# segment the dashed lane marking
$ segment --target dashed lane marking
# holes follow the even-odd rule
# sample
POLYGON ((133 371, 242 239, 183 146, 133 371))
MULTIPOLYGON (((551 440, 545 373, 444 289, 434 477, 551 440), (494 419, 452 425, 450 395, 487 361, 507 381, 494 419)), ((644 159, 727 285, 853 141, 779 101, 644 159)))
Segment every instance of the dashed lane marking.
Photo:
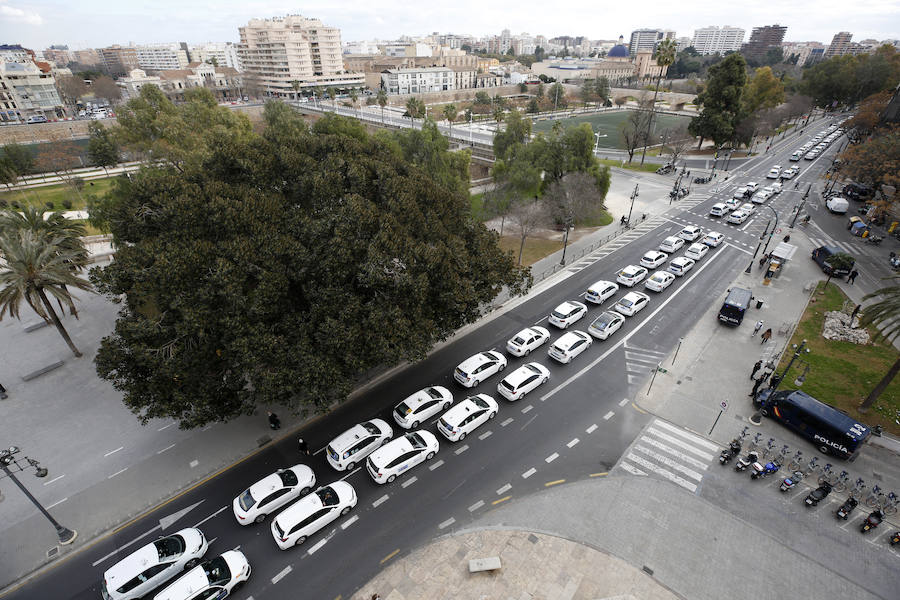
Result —
POLYGON ((585 430, 587 432, 586 433, 590 434, 594 432, 598 427, 596 424, 593 424, 585 430))
POLYGON ((157 452, 156 454, 158 455, 163 453, 175 447, 176 444, 171 444, 171 445, 158 451, 157 452))
POLYGON ((535 468, 532 468, 521 474, 521 478, 526 479, 528 478, 537 472, 535 468))
POLYGON ((608 420, 612 417, 613 417, 615 413, 613 411, 609 411, 603 418, 604 420, 608 420))
POLYGON ((455 523, 455 519, 451 517, 451 518, 448 519, 439 524, 439 529, 443 529, 455 523))
POLYGON ((468 512, 473 512, 484 506, 484 501, 479 500, 479 501, 468 507, 468 512))
POLYGON ((65 477, 65 474, 56 477, 48 481, 43 484, 45 486, 49 485, 65 477))
POLYGON ((193 526, 196 528, 210 520, 225 510, 229 508, 229 505, 225 505, 193 526))
POLYGON ((121 446, 120 447, 105 454, 104 453, 104 457, 108 457, 111 455, 116 453, 120 451, 125 447, 121 446))
POLYGON ((170 423, 162 427, 158 428, 158 430, 156 431, 160 432, 174 425, 176 423, 172 422, 174 423, 170 423))
POLYGON ((533 409, 533 405, 529 405, 521 409, 521 412, 524 414, 528 412, 533 409))
POLYGON ((355 469, 345 475, 345 476, 339 479, 342 481, 346 479, 355 473, 359 471, 362 467, 356 467, 355 469))
POLYGON ((571 448, 578 444, 581 441, 577 438, 573 438, 570 442, 567 443, 567 447, 570 448, 571 448))
POLYGON ((554 453, 546 458, 545 457, 545 462, 550 463, 557 459, 560 455, 558 453, 554 453))
POLYGON ((436 470, 438 468, 444 464, 444 460, 440 460, 435 463, 429 466, 429 470, 432 471, 436 470))
POLYGON ((515 420, 512 418, 508 418, 499 424, 503 427, 504 427, 513 422, 515 420))
POLYGON ((491 436, 493 431, 489 430, 484 433, 478 436, 479 440, 483 440, 491 436))
POLYGON ((63 503, 68 500, 68 496, 58 501, 47 506, 46 507, 48 510, 57 506, 63 503))
POLYGON ((128 470, 128 467, 126 467, 116 472, 111 475, 108 476, 108 479, 111 479, 117 476, 118 475, 123 473, 128 470))
POLYGON ((287 566, 281 571, 273 577, 272 576, 271 583, 276 585, 278 582, 292 571, 291 565, 287 566))
POLYGON ((619 406, 622 407, 623 407, 630 402, 630 399, 626 398, 619 402, 619 406))
POLYGON ((511 484, 507 483, 497 490, 496 493, 497 495, 501 495, 513 488, 512 487, 511 484))
POLYGON ((372 503, 373 508, 377 508, 380 505, 385 502, 389 499, 389 496, 386 494, 376 500, 372 503))
POLYGON ((348 529, 347 528, 358 520, 359 520, 359 516, 358 515, 355 515, 344 521, 340 526, 342 530, 348 529))
POLYGON ((401 485, 402 488, 405 488, 411 485, 417 481, 417 477, 414 476, 404 481, 401 485))
POLYGON ((454 452, 457 456, 469 449, 469 445, 463 445, 455 450, 454 452))
POLYGON ((314 554, 317 550, 321 549, 328 541, 328 539, 323 539, 311 547, 307 550, 307 554, 310 555, 314 554))

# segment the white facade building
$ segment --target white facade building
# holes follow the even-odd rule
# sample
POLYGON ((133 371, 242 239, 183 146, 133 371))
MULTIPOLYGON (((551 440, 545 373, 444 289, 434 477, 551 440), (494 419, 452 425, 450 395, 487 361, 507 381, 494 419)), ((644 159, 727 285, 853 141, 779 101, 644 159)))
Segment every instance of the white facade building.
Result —
POLYGON ((28 62, 10 61, 5 60, 6 56, 12 56, 14 51, 4 52, 4 60, 0 61, 0 121, 23 121, 32 116, 43 116, 51 120, 62 113, 62 103, 52 74, 43 72, 28 56, 28 62))
POLYGON ((666 39, 676 39, 675 31, 671 30, 655 29, 640 29, 632 32, 628 49, 630 56, 635 57, 638 51, 647 51, 654 52, 658 43, 666 39))
POLYGON ((161 71, 164 70, 183 69, 188 65, 189 61, 186 50, 176 43, 170 44, 156 44, 135 46, 138 64, 141 69, 161 71))
POLYGON ((692 44, 697 53, 705 55, 718 53, 723 54, 729 51, 739 51, 744 40, 745 30, 741 28, 728 26, 720 27, 710 26, 695 30, 692 44))
POLYGON ((343 53, 346 55, 377 55, 382 53, 377 42, 365 41, 357 41, 355 42, 346 42, 343 46, 343 53))
POLYGON ((210 42, 205 44, 189 46, 190 61, 211 64, 215 63, 218 67, 230 67, 240 71, 242 70, 238 55, 238 49, 237 45, 231 42, 210 42))
POLYGON ((430 67, 426 68, 392 69, 382 72, 382 86, 388 94, 415 94, 429 92, 447 91, 456 89, 456 76, 453 69, 446 67, 430 67))

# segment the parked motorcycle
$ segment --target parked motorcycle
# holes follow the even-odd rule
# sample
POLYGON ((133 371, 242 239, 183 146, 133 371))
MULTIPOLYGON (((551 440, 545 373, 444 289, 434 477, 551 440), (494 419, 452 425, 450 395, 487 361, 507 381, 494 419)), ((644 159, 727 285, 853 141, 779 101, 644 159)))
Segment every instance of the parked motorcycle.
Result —
POLYGON ((890 252, 889 262, 891 266, 895 270, 900 269, 900 258, 894 252, 890 252))
POLYGON ((832 486, 826 482, 821 485, 810 493, 805 500, 805 504, 808 506, 817 506, 818 503, 830 494, 832 490, 832 486))
POLYGON ((753 463, 752 467, 753 471, 751 474, 751 479, 755 479, 764 478, 776 472, 780 469, 780 464, 777 459, 768 462, 764 465, 758 462, 753 463))
POLYGON ((900 544, 900 531, 897 531, 892 534, 890 541, 891 546, 896 546, 894 545, 900 544))
POLYGON ((785 478, 781 484, 780 489, 781 492, 784 492, 792 488, 799 482, 802 480, 803 475, 802 471, 794 471, 792 475, 785 478))
POLYGON ((712 178, 707 176, 705 177, 698 177, 694 178, 693 182, 696 184, 705 184, 710 182, 712 178))
POLYGON ((735 470, 739 472, 745 471, 750 465, 756 463, 759 459, 758 452, 754 451, 750 451, 746 456, 739 458, 735 465, 735 470))
POLYGON ((883 237, 882 237, 874 235, 873 236, 869 236, 865 238, 865 242, 868 244, 875 245, 880 245, 883 240, 883 237))
POLYGON ((722 450, 719 458, 720 464, 724 465, 731 461, 732 458, 739 455, 742 448, 740 441, 736 438, 729 443, 729 448, 722 450))
POLYGON ((881 509, 877 509, 871 512, 863 522, 860 529, 861 533, 866 533, 871 530, 876 528, 884 520, 884 514, 881 509))
POLYGON ((667 174, 671 173, 674 169, 673 165, 669 164, 667 164, 655 170, 657 174, 667 174))
POLYGON ((850 496, 838 509, 836 512, 836 516, 842 519, 847 520, 850 513, 855 509, 858 504, 858 500, 850 496))

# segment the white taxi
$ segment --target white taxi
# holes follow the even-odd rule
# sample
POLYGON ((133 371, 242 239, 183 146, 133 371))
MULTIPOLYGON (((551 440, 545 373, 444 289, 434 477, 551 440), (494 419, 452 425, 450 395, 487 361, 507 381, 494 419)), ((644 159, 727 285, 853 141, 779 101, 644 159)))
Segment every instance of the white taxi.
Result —
POLYGON ((575 330, 566 333, 554 342, 549 348, 548 355, 555 360, 561 363, 566 364, 570 362, 576 357, 591 346, 592 340, 590 336, 582 331, 575 330))
POLYGON ((392 412, 395 422, 404 429, 415 429, 423 422, 439 412, 448 409, 453 401, 453 396, 447 388, 440 386, 430 386, 412 394, 396 405, 392 412))
POLYGON ((483 424, 496 416, 499 410, 498 403, 490 396, 483 393, 466 398, 441 416, 437 424, 437 430, 450 441, 454 442, 463 440, 469 434, 483 424))
POLYGON ((523 365, 511 373, 498 384, 497 389, 499 393, 509 400, 514 401, 521 399, 528 393, 549 380, 550 376, 549 370, 538 362, 533 362, 523 365))

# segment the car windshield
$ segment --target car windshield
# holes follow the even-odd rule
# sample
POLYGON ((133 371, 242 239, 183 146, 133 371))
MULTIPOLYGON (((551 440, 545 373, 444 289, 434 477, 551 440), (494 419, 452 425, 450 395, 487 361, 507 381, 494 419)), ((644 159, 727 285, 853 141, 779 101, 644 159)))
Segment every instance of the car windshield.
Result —
POLYGON ((339 501, 338 496, 334 489, 330 485, 316 490, 316 493, 324 507, 337 505, 339 501))
POLYGON ((633 269, 624 269, 620 274, 621 276, 626 277, 631 277, 635 275, 635 270, 633 269))
POLYGON ((522 345, 525 343, 525 339, 521 336, 516 336, 511 342, 515 345, 522 345))
POLYGON ((558 310, 554 310, 552 314, 552 316, 559 318, 564 318, 568 315, 558 310))
POLYGON ((243 511, 248 511, 256 504, 256 500, 253 497, 249 489, 248 489, 239 496, 239 504, 243 511))
POLYGON ((631 300, 624 298, 623 298, 619 300, 618 304, 624 307, 630 307, 634 304, 631 300))
POLYGON ((430 387, 426 389, 427 394, 433 399, 440 399, 441 395, 440 391, 433 387, 430 387))
POLYGON ((651 279, 655 282, 660 283, 664 282, 666 278, 663 274, 659 273, 654 275, 651 279))
POLYGON ((220 556, 202 564, 210 585, 224 585, 231 579, 231 573, 226 561, 222 556, 220 556))
POLYGON ((536 374, 540 375, 541 371, 537 368, 531 364, 527 364, 526 366, 525 364, 525 368, 536 374))
POLYGON ((278 473, 283 485, 286 487, 292 487, 297 485, 299 481, 297 475, 291 470, 286 469, 284 470, 280 470, 278 473))
POLYGON ((470 397, 469 399, 473 404, 479 408, 485 409, 488 408, 488 404, 482 399, 476 396, 474 397, 470 397))
POLYGON ((397 406, 395 410, 397 414, 403 416, 410 413, 411 409, 405 401, 401 401, 397 406))
POLYGON ((157 550, 159 558, 161 561, 167 558, 175 557, 183 553, 185 549, 185 540, 179 535, 173 535, 155 540, 154 544, 157 550))
POLYGON ((425 448, 426 444, 423 438, 417 433, 411 433, 406 436, 409 441, 414 449, 425 448))
POLYGON ((379 435, 380 431, 378 427, 374 424, 370 422, 366 422, 361 425, 366 429, 369 434, 375 435, 379 435))

